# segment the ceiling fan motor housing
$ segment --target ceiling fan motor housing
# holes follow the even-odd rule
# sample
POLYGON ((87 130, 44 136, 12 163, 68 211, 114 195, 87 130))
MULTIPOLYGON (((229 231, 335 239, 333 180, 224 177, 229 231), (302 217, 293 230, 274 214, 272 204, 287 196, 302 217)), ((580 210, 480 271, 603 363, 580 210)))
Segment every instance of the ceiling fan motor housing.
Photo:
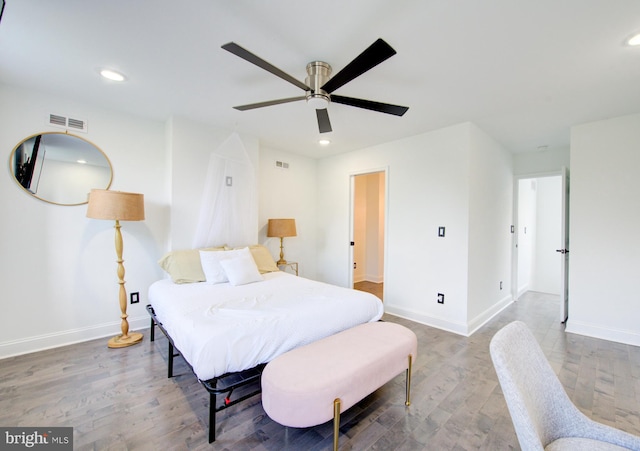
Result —
POLYGON ((328 81, 332 71, 331 66, 327 63, 319 61, 315 61, 307 64, 306 69, 308 75, 305 80, 305 84, 311 88, 311 90, 307 92, 306 99, 308 104, 315 109, 326 109, 330 101, 330 95, 320 88, 322 86, 328 81))

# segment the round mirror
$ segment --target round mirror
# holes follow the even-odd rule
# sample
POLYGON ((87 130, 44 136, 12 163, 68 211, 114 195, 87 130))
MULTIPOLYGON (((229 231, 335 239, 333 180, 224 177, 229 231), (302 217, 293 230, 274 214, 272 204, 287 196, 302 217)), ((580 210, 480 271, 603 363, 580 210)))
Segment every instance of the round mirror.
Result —
POLYGON ((87 203, 90 189, 108 189, 112 180, 112 167, 106 155, 96 146, 83 138, 65 133, 55 132, 47 132, 28 137, 14 148, 10 160, 11 172, 19 185, 31 195, 46 202, 61 205, 78 205, 87 203))

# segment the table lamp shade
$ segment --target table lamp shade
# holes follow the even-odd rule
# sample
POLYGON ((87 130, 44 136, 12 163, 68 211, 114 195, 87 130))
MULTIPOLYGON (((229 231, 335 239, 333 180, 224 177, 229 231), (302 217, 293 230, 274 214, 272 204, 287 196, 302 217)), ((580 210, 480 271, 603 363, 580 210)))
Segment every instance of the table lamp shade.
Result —
POLYGON ((137 221, 145 220, 144 209, 144 195, 140 194, 109 190, 93 189, 89 195, 88 207, 86 216, 90 218, 108 220, 137 221))
POLYGON ((296 236, 296 227, 294 219, 269 219, 268 224, 267 237, 289 237, 296 236))

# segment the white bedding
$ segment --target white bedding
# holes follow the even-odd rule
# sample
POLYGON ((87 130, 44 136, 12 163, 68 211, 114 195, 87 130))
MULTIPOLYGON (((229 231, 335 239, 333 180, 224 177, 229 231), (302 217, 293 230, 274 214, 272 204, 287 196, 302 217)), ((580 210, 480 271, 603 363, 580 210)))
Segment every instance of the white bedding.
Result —
POLYGON ((157 317, 173 340, 175 345, 192 367, 197 377, 204 381, 228 373, 251 368, 259 364, 268 362, 280 354, 362 323, 380 320, 383 313, 382 301, 371 294, 314 281, 282 272, 263 273, 264 281, 238 286, 223 283, 214 285, 204 283, 176 284, 169 280, 156 281, 149 289, 149 299, 157 317))

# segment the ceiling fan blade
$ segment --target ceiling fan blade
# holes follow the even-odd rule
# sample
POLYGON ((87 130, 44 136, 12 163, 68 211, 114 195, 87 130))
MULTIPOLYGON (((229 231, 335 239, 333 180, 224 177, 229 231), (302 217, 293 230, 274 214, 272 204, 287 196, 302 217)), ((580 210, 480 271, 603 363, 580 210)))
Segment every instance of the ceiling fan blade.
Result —
POLYGON ((331 102, 342 104, 389 114, 400 116, 404 115, 409 108, 409 107, 395 105, 373 101, 335 95, 331 95, 331 102))
POLYGON ((296 86, 306 91, 310 90, 311 88, 283 71, 233 42, 231 42, 221 46, 222 48, 251 63, 271 73, 296 86))
POLYGON ((320 133, 324 133, 331 132, 332 130, 328 114, 328 110, 326 109, 316 109, 319 131, 320 133))
POLYGON ((330 93, 359 76, 397 53, 388 43, 379 38, 370 46, 334 76, 320 88, 328 93, 330 93))
POLYGON ((296 97, 286 98, 262 102, 244 105, 236 106, 233 107, 234 109, 242 111, 248 110, 270 106, 275 105, 297 101, 301 100, 305 100, 307 98, 304 96, 300 96, 296 97))

